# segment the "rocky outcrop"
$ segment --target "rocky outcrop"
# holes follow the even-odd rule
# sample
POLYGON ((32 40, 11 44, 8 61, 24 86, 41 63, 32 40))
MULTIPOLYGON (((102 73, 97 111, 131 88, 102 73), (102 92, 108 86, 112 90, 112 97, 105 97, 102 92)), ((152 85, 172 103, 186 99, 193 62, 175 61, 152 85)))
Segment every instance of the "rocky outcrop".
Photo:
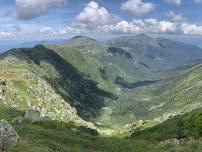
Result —
MULTIPOLYGON (((67 123, 70 122, 74 122, 79 126, 86 126, 86 127, 94 129, 95 128, 94 124, 86 121, 81 118, 77 115, 77 111, 75 107, 73 107, 58 94, 55 91, 45 80, 35 75, 28 74, 25 72, 24 76, 30 77, 29 81, 19 81, 16 83, 10 80, 6 81, 6 86, 0 85, 0 102, 13 108, 18 109, 26 109, 30 107, 32 107, 31 108, 25 111, 25 115, 22 115, 22 117, 18 117, 13 120, 12 123, 15 124, 21 123, 24 119, 30 119, 34 121, 46 120, 48 119, 62 121, 67 123)), ((27 79, 22 79, 25 80, 27 79)))
POLYGON ((6 80, 0 79, 0 85, 1 85, 5 86, 6 84, 6 80))
POLYGON ((51 120, 51 118, 43 116, 42 115, 39 111, 32 108, 30 108, 26 110, 24 116, 19 116, 15 118, 12 120, 12 124, 17 124, 21 123, 26 119, 30 120, 34 122, 36 121, 40 121, 51 120))
POLYGON ((173 138, 163 141, 160 142, 160 145, 165 145, 169 144, 174 145, 189 144, 192 144, 193 143, 193 139, 185 139, 187 138, 180 139, 173 138))
POLYGON ((0 120, 0 150, 5 150, 6 147, 10 146, 14 146, 18 140, 19 138, 18 134, 17 133, 13 128, 8 122, 4 120, 0 120))

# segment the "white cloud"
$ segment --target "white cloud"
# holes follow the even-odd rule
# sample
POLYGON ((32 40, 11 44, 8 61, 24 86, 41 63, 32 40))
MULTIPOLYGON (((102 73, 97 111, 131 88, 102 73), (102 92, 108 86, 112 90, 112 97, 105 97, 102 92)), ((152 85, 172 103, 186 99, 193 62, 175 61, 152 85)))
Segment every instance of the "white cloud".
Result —
POLYGON ((53 28, 49 27, 44 27, 40 29, 39 32, 43 34, 56 34, 56 32, 53 28))
POLYGON ((73 27, 67 26, 66 27, 60 28, 58 31, 59 34, 66 34, 71 33, 78 34, 82 31, 81 30, 73 27))
POLYGON ((166 3, 175 4, 176 5, 180 5, 182 2, 182 0, 165 0, 166 3))
POLYGON ((168 21, 160 21, 158 24, 157 31, 160 33, 175 33, 177 30, 176 24, 172 22, 168 21))
POLYGON ((5 25, 1 25, 0 30, 0 37, 1 39, 4 38, 2 39, 7 38, 11 38, 16 36, 16 33, 21 32, 22 29, 21 29, 20 25, 10 24, 3 24, 5 25))
POLYGON ((148 18, 143 20, 141 19, 136 20, 138 19, 133 20, 130 22, 126 21, 122 21, 115 24, 110 25, 106 25, 102 27, 100 27, 100 30, 102 30, 106 32, 119 33, 128 33, 132 34, 139 33, 146 33, 165 34, 174 34, 193 35, 202 35, 202 25, 199 25, 188 23, 184 17, 182 15, 174 13, 175 12, 170 12, 167 14, 168 20, 158 20, 154 18, 148 18))
POLYGON ((196 24, 192 24, 184 23, 181 25, 181 27, 183 34, 190 35, 202 35, 202 26, 197 26, 196 24))
POLYGON ((10 32, 0 31, 0 38, 4 38, 2 39, 6 38, 9 38, 14 37, 14 33, 10 32))
POLYGON ((92 2, 89 2, 82 12, 77 16, 75 20, 76 20, 76 22, 82 25, 89 27, 103 25, 110 23, 112 21, 112 17, 109 12, 105 8, 101 6, 97 3, 94 1, 90 1, 92 2))
POLYGON ((155 8, 154 4, 149 2, 144 2, 141 0, 129 0, 125 2, 124 2, 121 7, 123 11, 130 13, 133 15, 138 16, 149 13, 151 11, 155 8))
POLYGON ((180 14, 178 14, 172 11, 170 11, 166 13, 166 15, 171 21, 176 22, 185 22, 186 20, 187 19, 180 14))
MULTIPOLYGON (((178 33, 185 34, 196 34, 196 32, 191 33, 191 29, 193 29, 194 28, 189 26, 191 26, 181 14, 176 14, 175 12, 171 11, 170 11, 165 15, 169 18, 166 20, 158 20, 154 18, 140 19, 135 19, 130 22, 124 21, 122 21, 112 25, 107 25, 103 27, 103 29, 104 31, 122 33, 138 33, 142 32, 147 33, 158 33, 174 34, 178 33)), ((195 29, 195 31, 200 27, 196 26, 195 29)))
POLYGON ((13 16, 17 17, 15 18, 26 19, 30 19, 38 17, 47 12, 50 7, 55 6, 62 5, 67 3, 67 0, 15 0, 15 7, 13 12, 13 16))
POLYGON ((55 29, 51 27, 43 27, 38 31, 42 34, 47 35, 62 35, 70 33, 75 33, 76 34, 80 33, 80 30, 69 26, 65 26, 67 27, 57 28, 55 29))
POLYGON ((103 27, 104 31, 110 32, 121 33, 138 33, 142 32, 149 33, 175 33, 177 28, 175 23, 168 21, 163 21, 165 20, 160 21, 156 21, 158 20, 151 18, 147 18, 149 19, 141 20, 134 20, 130 22, 124 21, 122 21, 116 24, 112 25, 107 25, 103 27))
POLYGON ((125 21, 122 21, 114 25, 106 25, 102 27, 100 27, 100 30, 105 30, 103 31, 108 32, 123 33, 134 33, 141 32, 141 28, 139 26, 129 22, 125 21))

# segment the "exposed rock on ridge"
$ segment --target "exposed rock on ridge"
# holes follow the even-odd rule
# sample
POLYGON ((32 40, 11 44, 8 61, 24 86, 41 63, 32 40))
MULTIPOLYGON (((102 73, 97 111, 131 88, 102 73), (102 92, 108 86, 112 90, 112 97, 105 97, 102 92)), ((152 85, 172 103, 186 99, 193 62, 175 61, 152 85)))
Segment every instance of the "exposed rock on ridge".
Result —
POLYGON ((13 128, 8 122, 4 120, 0 120, 0 150, 4 150, 7 146, 16 145, 14 144, 18 141, 19 137, 17 133, 13 128))

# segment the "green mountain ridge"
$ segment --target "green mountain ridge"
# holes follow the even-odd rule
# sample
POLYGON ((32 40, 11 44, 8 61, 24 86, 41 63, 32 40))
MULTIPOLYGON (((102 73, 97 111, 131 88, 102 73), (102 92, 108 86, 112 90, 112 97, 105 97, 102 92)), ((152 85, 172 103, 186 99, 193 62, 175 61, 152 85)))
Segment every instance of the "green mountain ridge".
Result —
MULTIPOLYGON (((152 132, 158 136, 162 130, 166 137, 149 144, 147 150, 151 147, 156 151, 161 150, 166 151, 165 147, 158 147, 158 142, 172 138, 178 138, 178 136, 173 135, 168 132, 161 129, 161 125, 166 127, 167 122, 180 121, 185 118, 175 119, 178 117, 184 117, 184 114, 191 115, 193 110, 202 107, 201 98, 202 98, 201 89, 202 85, 201 81, 202 71, 202 49, 191 45, 162 38, 155 39, 143 34, 135 36, 116 38, 105 43, 83 36, 77 36, 58 45, 49 44, 45 45, 38 45, 32 48, 26 48, 12 49, 0 55, 0 79, 6 83, 0 86, 0 101, 3 106, 7 108, 12 108, 18 111, 24 111, 31 107, 37 110, 44 116, 50 117, 52 122, 46 122, 54 125, 57 131, 57 121, 63 123, 62 127, 65 133, 73 135, 75 134, 70 127, 65 128, 65 124, 69 125, 71 123, 78 127, 95 129, 101 134, 97 137, 91 134, 81 138, 87 138, 87 143, 90 143, 89 139, 94 138, 103 144, 111 139, 100 138, 100 136, 115 136, 113 140, 115 145, 127 142, 131 142, 138 146, 144 151, 142 146, 150 142, 145 137, 149 138, 153 136, 152 132), (118 136, 127 136, 132 132, 132 138, 128 139, 124 139, 118 136), (135 140, 140 140, 143 142, 139 143, 135 140), (116 139, 117 136, 122 139, 116 139)), ((20 123, 20 127, 33 127, 38 135, 37 127, 43 127, 45 122, 39 122, 39 124, 34 124, 29 122, 20 123)), ((175 124, 170 124, 173 133, 177 131, 175 124)), ((97 151, 102 151, 102 148, 106 148, 106 152, 111 144, 106 144, 107 147, 99 147, 97 151)), ((133 151, 132 146, 128 144, 125 148, 129 151, 133 151)), ((185 138, 192 137, 192 134, 186 134, 185 138)), ((9 120, 11 119, 9 114, 5 113, 4 118, 8 115, 9 120)), ((43 133, 49 134, 44 128, 43 133)), ((198 138, 202 137, 199 130, 198 138)), ((68 151, 66 149, 60 149, 62 151, 68 151)), ((74 141, 79 137, 76 135, 74 141)), ((18 124, 16 127, 20 131, 18 124)), ((51 129, 51 134, 55 131, 51 129)), ((26 138, 25 133, 22 138, 26 138)), ((192 123, 192 117, 189 122, 192 123)), ((57 142, 58 147, 61 144, 57 142)), ((75 144, 79 150, 78 144, 75 144)), ((183 146, 178 146, 183 149, 183 146)), ((194 143, 202 141, 199 140, 194 143)))
POLYGON ((179 66, 183 63, 187 61, 193 60, 201 57, 201 49, 198 47, 180 42, 174 41, 168 39, 162 38, 152 38, 144 34, 139 34, 141 35, 129 36, 121 37, 110 40, 107 44, 118 47, 124 47, 129 48, 133 51, 137 52, 142 55, 141 60, 145 61, 149 60, 150 64, 152 61, 154 65, 159 66, 157 65, 161 63, 160 70, 165 69, 171 69, 177 66, 179 66))

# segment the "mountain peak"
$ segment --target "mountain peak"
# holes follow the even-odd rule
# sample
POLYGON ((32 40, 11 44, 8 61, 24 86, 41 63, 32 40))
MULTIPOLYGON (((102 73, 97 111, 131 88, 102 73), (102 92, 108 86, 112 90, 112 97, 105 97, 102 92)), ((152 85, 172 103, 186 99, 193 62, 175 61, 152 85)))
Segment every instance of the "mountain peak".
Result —
POLYGON ((143 33, 136 35, 137 39, 138 38, 151 39, 153 39, 147 35, 143 33))
POLYGON ((78 35, 71 38, 73 40, 77 40, 84 39, 84 40, 97 41, 94 39, 86 36, 78 35))
POLYGON ((86 36, 78 35, 71 38, 74 39, 84 38, 86 36))

